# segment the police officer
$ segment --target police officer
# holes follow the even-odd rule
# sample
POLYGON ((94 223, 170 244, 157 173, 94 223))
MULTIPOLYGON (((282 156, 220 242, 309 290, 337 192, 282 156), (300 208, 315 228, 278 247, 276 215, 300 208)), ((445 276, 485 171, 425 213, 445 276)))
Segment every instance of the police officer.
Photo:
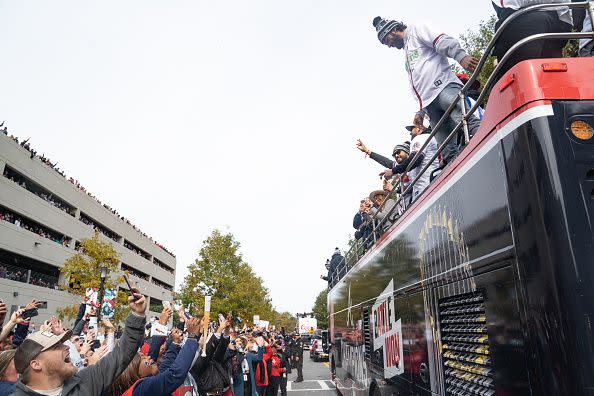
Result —
POLYGON ((297 370, 297 379, 293 382, 303 382, 303 347, 300 336, 297 332, 293 335, 292 352, 292 359, 294 363, 294 366, 297 370))

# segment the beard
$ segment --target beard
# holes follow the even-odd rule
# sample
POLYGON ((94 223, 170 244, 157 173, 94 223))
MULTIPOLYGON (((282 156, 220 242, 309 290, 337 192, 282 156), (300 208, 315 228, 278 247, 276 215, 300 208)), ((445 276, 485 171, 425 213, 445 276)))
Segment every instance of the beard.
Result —
POLYGON ((52 362, 47 366, 48 375, 53 376, 57 376, 64 381, 70 378, 77 373, 77 368, 70 362, 52 362))
POLYGON ((399 37, 395 37, 392 42, 393 46, 397 48, 398 49, 403 49, 404 45, 404 41, 403 38, 399 37))

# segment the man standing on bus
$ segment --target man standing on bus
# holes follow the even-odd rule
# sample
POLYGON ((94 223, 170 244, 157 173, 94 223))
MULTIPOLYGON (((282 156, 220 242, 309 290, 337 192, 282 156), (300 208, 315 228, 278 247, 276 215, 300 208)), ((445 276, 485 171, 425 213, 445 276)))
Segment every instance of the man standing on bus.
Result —
MULTIPOLYGON (((412 93, 419 103, 419 107, 429 115, 432 127, 436 125, 452 102, 456 101, 457 105, 445 124, 446 128, 441 128, 435 136, 440 144, 444 142, 449 134, 462 119, 462 106, 459 101, 458 94, 462 87, 460 81, 452 70, 447 58, 455 59, 465 70, 473 72, 479 61, 466 53, 457 40, 443 33, 435 32, 425 26, 419 25, 408 26, 401 22, 376 17, 373 21, 380 42, 391 48, 403 49, 405 53, 405 67, 408 73, 412 93)), ((452 138, 442 152, 444 164, 451 162, 458 155, 458 149, 455 138, 452 138)), ((480 121, 474 117, 470 117, 468 121, 469 135, 474 135, 480 125, 480 121)))

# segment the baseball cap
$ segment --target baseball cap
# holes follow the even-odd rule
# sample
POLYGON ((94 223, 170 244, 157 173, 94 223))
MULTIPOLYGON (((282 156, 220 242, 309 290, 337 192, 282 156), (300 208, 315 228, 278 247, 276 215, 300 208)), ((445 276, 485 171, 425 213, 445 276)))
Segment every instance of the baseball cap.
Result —
POLYGON ((59 343, 63 343, 71 337, 73 331, 68 331, 60 335, 56 335, 47 331, 37 331, 28 336, 17 349, 14 359, 15 368, 19 374, 23 374, 25 370, 29 367, 31 360, 35 359, 38 355, 59 343))

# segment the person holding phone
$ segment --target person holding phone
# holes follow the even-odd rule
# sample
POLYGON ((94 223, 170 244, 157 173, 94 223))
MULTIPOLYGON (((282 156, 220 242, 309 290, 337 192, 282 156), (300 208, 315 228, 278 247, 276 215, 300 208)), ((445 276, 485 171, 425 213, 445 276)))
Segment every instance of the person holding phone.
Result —
POLYGON ((18 348, 14 359, 16 371, 21 375, 16 387, 15 396, 35 395, 39 394, 69 396, 101 396, 130 363, 139 347, 142 340, 146 320, 145 313, 147 306, 146 298, 136 289, 131 289, 132 294, 128 299, 128 304, 131 312, 126 319, 124 331, 122 337, 111 353, 107 354, 95 364, 84 369, 79 372, 70 360, 69 348, 62 343, 71 337, 71 332, 67 331, 59 335, 45 331, 39 331, 31 334, 18 348))

